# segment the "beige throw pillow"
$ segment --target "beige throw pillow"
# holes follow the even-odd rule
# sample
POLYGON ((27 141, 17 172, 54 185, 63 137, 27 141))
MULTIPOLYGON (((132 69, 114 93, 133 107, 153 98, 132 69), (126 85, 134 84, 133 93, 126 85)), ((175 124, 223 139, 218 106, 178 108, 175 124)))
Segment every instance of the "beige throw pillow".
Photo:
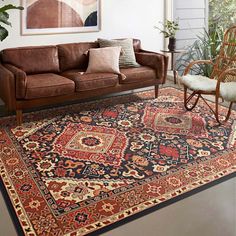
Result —
POLYGON ((89 60, 88 67, 86 71, 86 73, 96 73, 98 72, 103 73, 107 72, 108 73, 113 73, 120 74, 119 65, 119 59, 121 51, 121 47, 120 46, 116 47, 96 48, 89 49, 89 60))

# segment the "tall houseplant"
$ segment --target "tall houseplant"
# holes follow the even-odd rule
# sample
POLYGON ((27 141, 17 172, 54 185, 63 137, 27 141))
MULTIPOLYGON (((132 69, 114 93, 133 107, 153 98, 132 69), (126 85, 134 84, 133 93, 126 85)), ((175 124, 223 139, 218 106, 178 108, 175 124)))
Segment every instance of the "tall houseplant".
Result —
POLYGON ((160 31, 161 34, 162 32, 165 38, 169 38, 169 41, 168 48, 170 51, 174 51, 176 47, 176 34, 179 29, 179 25, 177 20, 175 21, 166 20, 164 23, 160 22, 162 25, 164 29, 160 29, 160 28, 156 26, 154 27, 160 31))
MULTIPOLYGON (((7 4, 1 7, 0 8, 0 40, 3 41, 8 35, 8 30, 4 27, 9 26, 11 26, 11 23, 9 21, 9 16, 8 11, 14 9, 23 10, 24 8, 20 6, 16 6, 11 4, 7 4)), ((3 1, 5 0, 1 0, 3 1)))
MULTIPOLYGON (((186 53, 181 55, 179 59, 177 60, 176 64, 176 68, 181 75, 188 63, 195 60, 210 60, 214 61, 218 55, 223 38, 224 31, 231 26, 236 23, 236 13, 235 15, 236 7, 236 0, 224 0, 226 1, 218 0, 209 0, 209 13, 208 32, 206 29, 203 34, 197 35, 197 40, 191 45, 186 47, 186 53)), ((197 74, 201 74, 207 76, 211 74, 212 70, 212 66, 207 64, 201 64, 192 68, 191 73, 197 74)))
MULTIPOLYGON (((210 60, 214 61, 218 55, 222 41, 224 32, 223 28, 219 27, 216 26, 212 32, 213 33, 210 33, 205 30, 203 34, 197 36, 197 40, 191 45, 186 48, 186 53, 182 54, 180 57, 176 62, 176 68, 179 72, 181 74, 189 63, 189 62, 197 60, 210 60)), ((201 74, 206 76, 210 76, 212 71, 212 65, 206 64, 199 64, 193 67, 192 66, 191 72, 194 74, 201 74)))

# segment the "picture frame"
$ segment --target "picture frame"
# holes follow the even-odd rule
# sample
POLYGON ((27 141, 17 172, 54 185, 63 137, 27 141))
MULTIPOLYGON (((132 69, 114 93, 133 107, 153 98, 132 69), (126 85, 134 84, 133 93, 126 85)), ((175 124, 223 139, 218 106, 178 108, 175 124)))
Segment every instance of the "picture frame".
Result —
POLYGON ((24 8, 21 13, 21 35, 33 35, 48 34, 73 33, 92 32, 96 32, 101 30, 101 0, 21 0, 21 4, 24 8))

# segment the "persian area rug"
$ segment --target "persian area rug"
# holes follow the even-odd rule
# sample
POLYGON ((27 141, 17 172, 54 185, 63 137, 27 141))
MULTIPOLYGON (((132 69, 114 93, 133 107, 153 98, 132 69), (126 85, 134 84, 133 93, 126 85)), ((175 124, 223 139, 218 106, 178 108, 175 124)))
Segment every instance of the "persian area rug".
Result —
MULTIPOLYGON (((2 127, 0 131, 0 169, 1 177, 15 211, 25 235, 52 235, 56 236, 75 235, 85 235, 115 223, 152 207, 159 206, 163 203, 227 176, 232 176, 236 169, 236 112, 233 113, 228 123, 222 126, 218 126, 208 108, 202 102, 191 112, 186 112, 183 105, 183 92, 172 88, 162 88, 158 99, 153 99, 154 93, 149 91, 133 95, 120 96, 87 103, 74 105, 24 115, 25 122, 22 126, 14 127, 10 125, 14 117, 1 119, 2 127)), ((221 107, 220 114, 226 114, 225 108, 221 107)))

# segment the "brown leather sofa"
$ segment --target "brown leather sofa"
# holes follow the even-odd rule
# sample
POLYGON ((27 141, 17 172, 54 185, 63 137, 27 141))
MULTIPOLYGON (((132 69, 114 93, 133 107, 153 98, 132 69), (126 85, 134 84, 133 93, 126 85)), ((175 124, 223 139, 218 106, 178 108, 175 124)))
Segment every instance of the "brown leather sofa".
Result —
POLYGON ((110 73, 103 73, 85 74, 80 72, 85 72, 88 64, 88 57, 84 54, 88 49, 100 47, 97 42, 60 44, 61 45, 12 48, 1 50, 0 78, 0 97, 5 103, 7 110, 16 112, 18 125, 22 123, 22 110, 35 107, 59 103, 98 96, 118 92, 150 86, 155 86, 155 96, 158 97, 158 85, 165 83, 167 73, 168 57, 161 54, 142 50, 140 40, 133 39, 133 44, 137 61, 142 67, 134 68, 121 69, 121 73, 126 74, 126 80, 121 80, 118 75, 110 73))

